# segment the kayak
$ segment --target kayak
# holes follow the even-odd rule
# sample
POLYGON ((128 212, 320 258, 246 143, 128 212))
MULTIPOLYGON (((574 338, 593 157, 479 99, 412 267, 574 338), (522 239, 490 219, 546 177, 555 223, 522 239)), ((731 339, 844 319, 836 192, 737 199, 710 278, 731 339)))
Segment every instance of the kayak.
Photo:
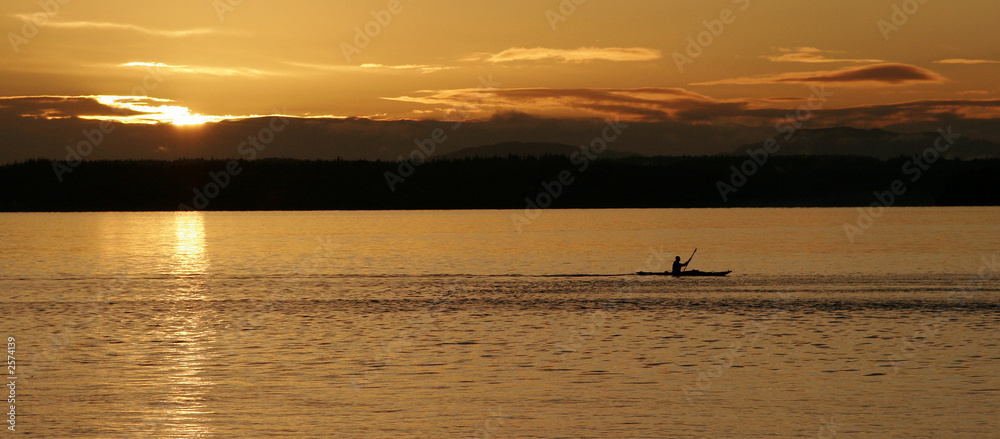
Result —
POLYGON ((697 270, 689 270, 678 273, 666 272, 646 272, 640 271, 635 274, 642 276, 663 276, 686 277, 704 277, 713 276, 717 277, 726 276, 733 271, 711 272, 705 272, 697 270))

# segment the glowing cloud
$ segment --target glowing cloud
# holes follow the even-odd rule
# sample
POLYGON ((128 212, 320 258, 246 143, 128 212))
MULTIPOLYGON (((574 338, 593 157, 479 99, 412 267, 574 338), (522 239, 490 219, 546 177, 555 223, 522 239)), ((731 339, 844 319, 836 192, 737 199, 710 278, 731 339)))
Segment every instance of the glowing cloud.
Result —
POLYGON ((20 96, 0 97, 0 114, 5 114, 17 117, 25 117, 47 119, 66 119, 83 115, 96 116, 134 116, 143 114, 132 110, 105 105, 90 97, 84 96, 68 96, 43 95, 39 96, 20 96))
POLYGON ((794 83, 838 83, 842 85, 871 85, 876 84, 901 85, 915 83, 941 83, 945 81, 944 77, 932 71, 915 66, 904 64, 889 63, 860 67, 854 67, 831 71, 801 72, 727 79, 689 84, 702 86, 719 85, 748 85, 794 83))
POLYGON ((757 102, 746 100, 718 100, 693 92, 677 88, 597 89, 561 89, 539 88, 504 89, 480 89, 428 90, 418 92, 422 96, 404 96, 384 99, 449 108, 460 108, 465 115, 483 118, 496 113, 530 109, 531 114, 559 117, 615 117, 627 120, 681 120, 698 123, 720 116, 740 117, 757 102))
MULTIPOLYGON (((173 38, 179 38, 215 34, 219 31, 205 28, 201 28, 177 30, 169 30, 151 29, 133 24, 129 24, 105 22, 81 21, 73 21, 69 22, 63 21, 50 20, 44 24, 47 27, 65 29, 90 29, 134 32, 149 35, 173 38)), ((33 19, 31 14, 12 14, 11 17, 17 18, 22 20, 29 21, 33 19)))
POLYGON ((277 75, 278 73, 248 68, 203 67, 199 66, 172 65, 156 62, 130 62, 118 65, 121 67, 139 67, 161 69, 174 72, 192 74, 199 74, 230 77, 235 76, 241 76, 260 77, 264 76, 277 75))
POLYGON ((521 61, 548 61, 571 62, 577 63, 595 61, 631 62, 638 61, 649 61, 662 58, 662 53, 658 50, 638 47, 634 48, 607 48, 587 47, 568 50, 537 47, 538 48, 511 48, 495 54, 476 54, 464 60, 471 61, 483 60, 493 63, 501 63, 521 61))
POLYGON ((963 64, 967 65, 988 64, 1000 64, 1000 61, 993 60, 975 59, 946 59, 933 62, 940 64, 963 64))
POLYGON ((112 120, 124 123, 170 123, 174 125, 188 125, 201 124, 209 122, 216 122, 227 118, 220 116, 210 116, 192 113, 188 107, 167 104, 175 102, 171 100, 139 96, 120 96, 100 95, 98 96, 87 96, 108 107, 129 110, 137 114, 129 116, 80 116, 81 118, 88 119, 112 120))
POLYGON ((367 63, 359 65, 333 64, 323 64, 309 63, 286 61, 282 61, 283 64, 299 68, 317 71, 330 72, 389 72, 394 71, 398 72, 417 71, 421 73, 431 73, 444 70, 448 70, 458 68, 449 66, 418 64, 412 64, 392 65, 377 63, 367 63))
POLYGON ((443 70, 453 69, 455 67, 449 67, 434 65, 389 65, 373 63, 360 64, 360 68, 365 69, 388 70, 418 70, 422 73, 430 73, 443 70))
POLYGON ((777 49, 784 54, 776 56, 773 55, 761 57, 773 62, 821 63, 879 63, 885 61, 876 59, 860 59, 838 58, 828 58, 823 54, 836 54, 845 53, 842 51, 835 51, 823 50, 812 47, 798 47, 794 48, 779 48, 777 49))
POLYGON ((0 113, 7 113, 19 117, 26 117, 46 119, 60 119, 75 118, 97 120, 107 120, 125 123, 153 124, 158 123, 169 123, 175 125, 187 125, 200 124, 235 118, 231 116, 213 116, 194 113, 187 107, 176 105, 173 100, 140 96, 90 95, 92 96, 21 96, 0 98, 0 113))

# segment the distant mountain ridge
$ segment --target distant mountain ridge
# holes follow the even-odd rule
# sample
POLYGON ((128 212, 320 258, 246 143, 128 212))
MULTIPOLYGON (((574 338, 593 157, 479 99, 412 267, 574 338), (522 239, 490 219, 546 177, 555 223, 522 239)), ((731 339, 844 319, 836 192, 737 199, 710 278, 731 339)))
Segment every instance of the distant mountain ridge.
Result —
MULTIPOLYGON (((548 155, 561 156, 570 156, 574 153, 580 151, 581 147, 557 143, 537 142, 522 142, 513 141, 495 144, 466 148, 439 156, 438 159, 456 159, 506 157, 510 156, 523 157, 540 157, 548 155)), ((638 154, 615 151, 609 149, 597 155, 601 158, 614 159, 638 156, 638 154)))
MULTIPOLYGON (((906 133, 891 132, 880 129, 859 129, 847 127, 834 127, 819 129, 801 129, 795 132, 792 138, 786 140, 783 136, 775 136, 781 149, 774 154, 787 155, 838 155, 874 157, 884 159, 921 154, 928 148, 933 148, 941 134, 934 132, 906 133)), ((1000 145, 989 141, 964 137, 960 137, 941 155, 946 158, 956 158, 967 159, 1000 157, 1000 145)), ((743 145, 732 152, 736 155, 745 155, 748 149, 760 149, 763 142, 743 145)), ((952 133, 960 135, 959 131, 952 133)))
MULTIPOLYGON (((901 133, 877 129, 860 129, 848 127, 834 127, 815 129, 800 129, 789 139, 784 139, 783 135, 774 136, 781 148, 775 154, 781 155, 814 156, 830 155, 872 157, 884 160, 903 156, 907 157, 921 154, 928 148, 933 148, 941 134, 936 132, 901 133)), ((552 142, 527 142, 511 141, 494 144, 466 148, 440 155, 436 159, 462 159, 475 158, 514 157, 571 156, 582 147, 552 142)), ((943 153, 941 157, 955 159, 1000 158, 1000 145, 989 141, 961 136, 943 153)), ((599 158, 614 159, 644 156, 640 153, 609 150, 599 154, 599 158)), ((763 141, 745 144, 733 150, 733 155, 744 156, 748 149, 756 150, 762 147, 763 141)), ((952 132, 958 136, 962 133, 952 132)))

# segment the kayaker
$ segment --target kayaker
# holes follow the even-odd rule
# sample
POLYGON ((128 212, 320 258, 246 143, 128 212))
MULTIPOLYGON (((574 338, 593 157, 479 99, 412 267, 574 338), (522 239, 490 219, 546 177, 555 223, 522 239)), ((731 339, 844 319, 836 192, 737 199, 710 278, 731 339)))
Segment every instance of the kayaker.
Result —
POLYGON ((688 262, 681 263, 680 261, 680 257, 676 256, 672 266, 672 273, 675 274, 679 274, 682 270, 684 268, 690 263, 690 259, 689 258, 688 262))

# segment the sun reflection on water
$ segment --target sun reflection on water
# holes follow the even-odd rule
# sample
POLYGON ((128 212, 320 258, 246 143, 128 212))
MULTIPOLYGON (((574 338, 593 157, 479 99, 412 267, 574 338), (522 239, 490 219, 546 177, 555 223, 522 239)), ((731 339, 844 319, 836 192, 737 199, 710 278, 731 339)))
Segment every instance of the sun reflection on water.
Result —
POLYGON ((173 351, 169 354, 169 360, 164 375, 170 390, 166 397, 166 401, 171 409, 163 415, 163 423, 182 437, 199 437, 211 431, 204 423, 209 414, 205 402, 215 382, 205 377, 205 364, 211 357, 205 342, 215 336, 205 323, 209 316, 202 312, 184 312, 168 316, 164 319, 167 332, 163 334, 164 338, 172 341, 173 351))
POLYGON ((206 403, 216 382, 206 377, 206 366, 214 357, 209 345, 218 335, 210 324, 211 318, 207 310, 193 304, 206 298, 208 291, 206 280, 210 265, 206 247, 205 214, 201 212, 177 212, 172 215, 172 234, 168 227, 163 236, 171 243, 163 249, 170 252, 169 272, 177 286, 162 296, 172 308, 154 317, 156 328, 151 336, 162 343, 160 381, 160 388, 166 390, 160 398, 166 409, 150 415, 148 420, 158 425, 157 433, 164 437, 209 437, 212 429, 204 423, 210 413, 206 403))
POLYGON ((205 217, 203 212, 176 212, 173 221, 173 247, 171 251, 169 274, 173 276, 176 286, 171 293, 170 298, 175 300, 194 299, 203 299, 207 290, 206 281, 209 264, 206 248, 205 217))
POLYGON ((176 239, 173 256, 174 268, 172 274, 185 275, 202 274, 206 272, 208 264, 206 254, 204 214, 200 212, 177 212, 174 221, 174 227, 176 239))
POLYGON ((217 383, 208 376, 207 368, 217 357, 210 347, 211 341, 219 336, 210 325, 211 317, 209 310, 191 306, 189 301, 183 300, 173 304, 172 308, 154 317, 154 329, 146 336, 157 341, 155 351, 148 354, 155 358, 147 361, 158 369, 150 386, 157 394, 156 403, 146 415, 145 421, 155 426, 156 437, 210 437, 213 429, 207 423, 212 411, 208 406, 213 389, 217 383))

